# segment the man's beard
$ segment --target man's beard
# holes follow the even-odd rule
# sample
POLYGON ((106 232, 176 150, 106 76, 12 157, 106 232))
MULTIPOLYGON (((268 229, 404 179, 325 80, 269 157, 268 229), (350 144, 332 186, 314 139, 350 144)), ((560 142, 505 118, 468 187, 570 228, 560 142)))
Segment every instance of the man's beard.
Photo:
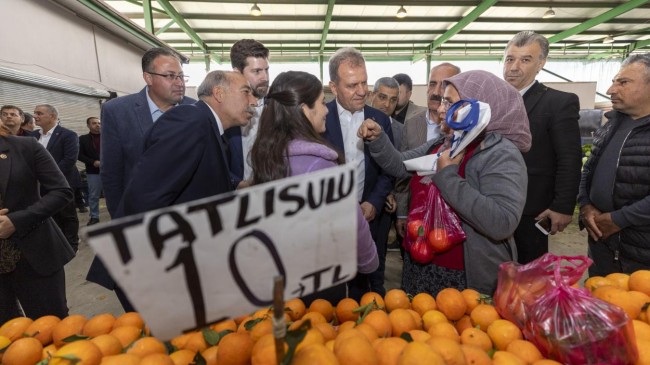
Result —
POLYGON ((269 88, 269 84, 268 83, 264 83, 264 84, 256 86, 253 90, 253 94, 256 98, 260 99, 265 97, 268 93, 269 88))

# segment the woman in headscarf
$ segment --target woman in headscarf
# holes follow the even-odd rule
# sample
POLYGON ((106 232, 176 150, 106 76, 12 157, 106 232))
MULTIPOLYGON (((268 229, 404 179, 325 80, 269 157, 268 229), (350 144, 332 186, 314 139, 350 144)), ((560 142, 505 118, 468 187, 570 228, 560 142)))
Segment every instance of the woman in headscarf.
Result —
MULTIPOLYGON (((343 159, 320 135, 325 129, 325 120, 328 110, 324 101, 324 95, 320 81, 314 76, 305 72, 289 71, 278 75, 271 86, 267 98, 268 102, 261 116, 259 131, 251 152, 251 159, 253 171, 253 185, 334 167, 342 163, 343 159)), ((375 271, 379 264, 376 247, 370 233, 368 223, 363 217, 360 207, 357 207, 357 268, 359 273, 369 273, 375 271)), ((317 298, 323 298, 335 303, 347 296, 346 284, 342 284, 303 298, 307 305, 317 298)))
MULTIPOLYGON (((522 98, 516 89, 494 75, 484 71, 468 71, 445 80, 444 99, 438 112, 444 116, 450 108, 455 110, 467 104, 466 99, 474 99, 489 105, 491 116, 483 132, 458 155, 451 159, 449 147, 451 136, 431 141, 415 149, 400 153, 393 148, 379 126, 371 121, 365 121, 358 134, 367 140, 373 159, 388 173, 397 177, 409 176, 402 161, 433 153, 440 153, 435 174, 430 177, 447 204, 454 210, 461 220, 466 240, 450 250, 435 256, 430 264, 420 264, 414 261, 410 255, 405 254, 402 281, 403 290, 413 294, 425 292, 435 295, 444 287, 454 287, 458 289, 471 288, 483 293, 492 294, 496 288, 498 268, 501 263, 516 260, 516 248, 513 238, 513 233, 519 222, 525 202, 527 183, 526 167, 521 153, 530 150, 531 140, 528 120, 522 98), (465 177, 458 174, 461 166, 465 177)), ((414 175, 411 181, 411 191, 421 189, 421 177, 414 175)), ((410 211, 427 204, 421 199, 411 199, 410 211)), ((452 112, 449 121, 453 120, 458 112, 452 112)))

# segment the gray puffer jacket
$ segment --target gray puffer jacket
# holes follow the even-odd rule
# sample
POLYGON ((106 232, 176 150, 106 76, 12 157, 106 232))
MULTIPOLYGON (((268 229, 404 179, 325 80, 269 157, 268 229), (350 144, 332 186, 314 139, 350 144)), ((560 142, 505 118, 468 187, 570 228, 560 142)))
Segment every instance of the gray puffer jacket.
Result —
MULTIPOLYGON (((453 208, 462 220, 467 239, 464 243, 464 260, 468 287, 487 294, 492 294, 496 288, 499 265, 504 262, 516 260, 517 256, 513 234, 520 220, 526 200, 527 182, 527 169, 521 153, 513 143, 496 133, 488 133, 472 155, 465 168, 465 179, 458 175, 458 165, 447 166, 432 176, 433 180, 447 203, 453 208)), ((368 143, 371 155, 388 174, 398 177, 410 176, 403 165, 403 161, 425 155, 436 141, 430 141, 415 149, 401 153, 393 148, 386 136, 382 134, 379 139, 368 143)))

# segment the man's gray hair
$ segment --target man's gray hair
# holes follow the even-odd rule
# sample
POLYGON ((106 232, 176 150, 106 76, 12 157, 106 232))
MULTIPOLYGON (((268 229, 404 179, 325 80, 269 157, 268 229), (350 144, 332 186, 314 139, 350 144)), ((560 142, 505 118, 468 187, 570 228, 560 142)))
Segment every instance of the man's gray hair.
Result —
POLYGON ((540 47, 542 52, 541 59, 546 59, 549 53, 549 43, 546 37, 543 36, 532 31, 523 31, 518 33, 507 43, 506 50, 512 45, 518 47, 522 47, 530 44, 536 41, 540 47))
POLYGON ((379 87, 383 86, 388 88, 391 89, 398 89, 399 91, 399 83, 394 78, 390 77, 382 77, 376 81, 373 88, 373 92, 377 92, 379 88, 379 87))
POLYGON ((330 80, 335 83, 337 82, 339 77, 338 70, 341 64, 345 62, 349 62, 354 67, 365 66, 365 60, 361 52, 356 49, 352 47, 345 47, 337 50, 334 55, 330 58, 329 63, 329 70, 330 80))
POLYGON ((36 105, 36 108, 41 107, 47 109, 48 113, 53 114, 58 118, 59 114, 57 108, 49 104, 39 104, 41 105, 36 105))
POLYGON ((643 65, 645 70, 645 78, 646 82, 650 83, 650 53, 646 53, 642 54, 635 54, 630 56, 622 62, 622 67, 628 66, 634 63, 639 63, 643 65))
POLYGON ((197 89, 197 95, 199 98, 211 96, 213 91, 214 87, 220 87, 225 88, 230 85, 230 74, 234 73, 231 71, 227 71, 217 70, 211 72, 207 74, 205 78, 202 82, 197 89))

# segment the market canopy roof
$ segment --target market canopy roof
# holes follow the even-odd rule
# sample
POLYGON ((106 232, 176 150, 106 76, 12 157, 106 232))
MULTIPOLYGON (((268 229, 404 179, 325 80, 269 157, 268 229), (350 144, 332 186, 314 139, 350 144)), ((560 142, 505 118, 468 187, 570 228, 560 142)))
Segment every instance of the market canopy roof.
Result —
POLYGON ((328 57, 339 47, 352 46, 361 50, 368 59, 417 61, 424 58, 439 60, 501 59, 507 41, 520 30, 533 30, 547 37, 551 44, 550 57, 588 59, 624 57, 632 52, 650 52, 650 0, 615 1, 599 0, 593 1, 571 0, 552 2, 528 0, 517 1, 471 0, 440 1, 340 0, 265 0, 256 2, 196 0, 78 0, 97 12, 112 13, 129 26, 154 35, 183 54, 193 58, 212 59, 218 63, 228 62, 230 46, 239 39, 253 38, 262 42, 271 50, 274 62, 313 61, 328 57), (254 3, 260 8, 262 16, 250 15, 254 3), (403 18, 395 17, 402 5, 408 15, 403 18), (542 18, 550 9, 555 13, 554 17, 542 18), (610 36, 614 42, 603 43, 610 36))

